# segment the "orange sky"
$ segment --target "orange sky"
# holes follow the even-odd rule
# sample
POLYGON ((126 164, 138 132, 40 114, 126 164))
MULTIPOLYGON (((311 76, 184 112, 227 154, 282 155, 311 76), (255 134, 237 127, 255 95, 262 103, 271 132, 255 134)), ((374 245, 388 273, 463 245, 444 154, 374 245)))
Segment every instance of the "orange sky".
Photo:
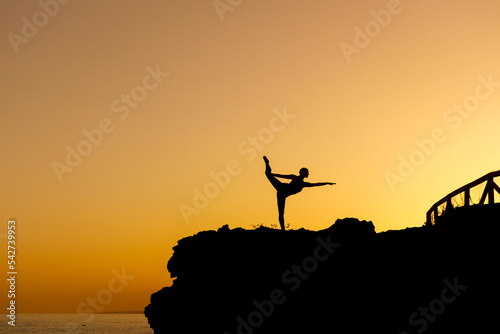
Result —
POLYGON ((500 139, 500 47, 498 41, 500 3, 492 0, 450 1, 198 1, 13 1, 0 1, 2 93, 0 120, 1 152, 1 220, 0 241, 4 246, 8 219, 17 219, 17 302, 19 312, 89 312, 93 298, 100 311, 141 310, 148 304, 150 294, 172 283, 165 266, 178 239, 205 230, 228 226, 250 228, 254 224, 278 224, 274 190, 263 174, 262 154, 268 155, 275 173, 297 173, 301 167, 309 167, 311 182, 333 181, 337 186, 307 189, 287 201, 286 221, 292 228, 323 229, 344 216, 373 221, 377 231, 423 225, 427 209, 444 195, 500 166, 497 143, 500 139))

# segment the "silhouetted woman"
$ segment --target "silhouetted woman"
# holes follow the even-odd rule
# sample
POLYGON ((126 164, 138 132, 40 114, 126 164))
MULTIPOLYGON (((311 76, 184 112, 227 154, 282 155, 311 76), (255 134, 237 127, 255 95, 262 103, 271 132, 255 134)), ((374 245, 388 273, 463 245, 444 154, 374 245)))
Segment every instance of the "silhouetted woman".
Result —
POLYGON ((266 164, 266 169, 265 173, 267 177, 276 190, 277 192, 277 199, 279 215, 279 219, 280 225, 282 230, 285 230, 284 218, 285 202, 287 197, 291 195, 295 194, 299 192, 305 187, 313 187, 327 185, 331 185, 336 184, 330 182, 312 183, 304 182, 304 178, 309 177, 309 172, 307 168, 300 169, 298 176, 293 174, 287 175, 275 174, 271 173, 271 169, 268 158, 265 155, 263 158, 266 164), (291 183, 283 183, 276 178, 292 179, 291 183))

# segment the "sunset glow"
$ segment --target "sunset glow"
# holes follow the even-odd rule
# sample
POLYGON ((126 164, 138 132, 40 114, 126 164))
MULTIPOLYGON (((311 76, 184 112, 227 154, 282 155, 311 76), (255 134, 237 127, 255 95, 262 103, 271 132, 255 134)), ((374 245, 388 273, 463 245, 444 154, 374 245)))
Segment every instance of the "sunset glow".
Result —
MULTIPOLYGON (((264 174, 263 154, 268 157, 275 173, 297 174, 302 167, 309 168, 308 182, 337 182, 334 186, 307 189, 287 199, 286 220, 291 229, 321 230, 330 226, 339 218, 351 217, 373 221, 377 232, 424 225, 427 209, 448 193, 500 167, 498 144, 500 140, 500 47, 498 42, 500 2, 490 0, 468 1, 228 1, 1 1, 2 52, 0 134, 2 143, 0 244, 6 246, 7 220, 17 220, 17 306, 21 313, 81 313, 144 310, 152 293, 172 283, 166 265, 178 240, 204 230, 215 230, 226 224, 231 228, 278 224, 275 192, 264 174)), ((5 306, 8 288, 4 280, 0 286, 5 306)))

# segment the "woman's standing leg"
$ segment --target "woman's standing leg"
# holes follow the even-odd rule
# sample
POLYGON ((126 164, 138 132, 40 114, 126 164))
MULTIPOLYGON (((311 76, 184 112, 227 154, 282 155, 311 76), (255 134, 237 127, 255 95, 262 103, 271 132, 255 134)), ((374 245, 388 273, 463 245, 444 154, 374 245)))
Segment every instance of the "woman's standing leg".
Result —
POLYGON ((279 216, 279 220, 281 228, 284 232, 285 228, 284 215, 285 208, 286 196, 281 195, 283 194, 278 193, 277 196, 278 208, 279 216))

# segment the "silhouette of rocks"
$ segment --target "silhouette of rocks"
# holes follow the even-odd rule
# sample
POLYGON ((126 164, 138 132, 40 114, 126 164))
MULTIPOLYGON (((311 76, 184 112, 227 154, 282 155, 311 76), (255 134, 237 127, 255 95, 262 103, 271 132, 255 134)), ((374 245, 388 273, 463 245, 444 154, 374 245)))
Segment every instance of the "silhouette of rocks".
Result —
POLYGON ((253 230, 231 229, 226 225, 215 231, 204 231, 178 241, 167 268, 175 279, 171 287, 165 287, 151 296, 151 303, 145 308, 145 314, 155 333, 245 333, 424 333, 489 332, 496 327, 496 317, 499 311, 497 286, 498 236, 500 211, 498 207, 486 213, 474 212, 466 220, 456 218, 432 227, 408 228, 404 230, 376 233, 372 223, 351 218, 336 221, 334 225, 322 231, 296 230, 284 231, 262 227, 253 230))

